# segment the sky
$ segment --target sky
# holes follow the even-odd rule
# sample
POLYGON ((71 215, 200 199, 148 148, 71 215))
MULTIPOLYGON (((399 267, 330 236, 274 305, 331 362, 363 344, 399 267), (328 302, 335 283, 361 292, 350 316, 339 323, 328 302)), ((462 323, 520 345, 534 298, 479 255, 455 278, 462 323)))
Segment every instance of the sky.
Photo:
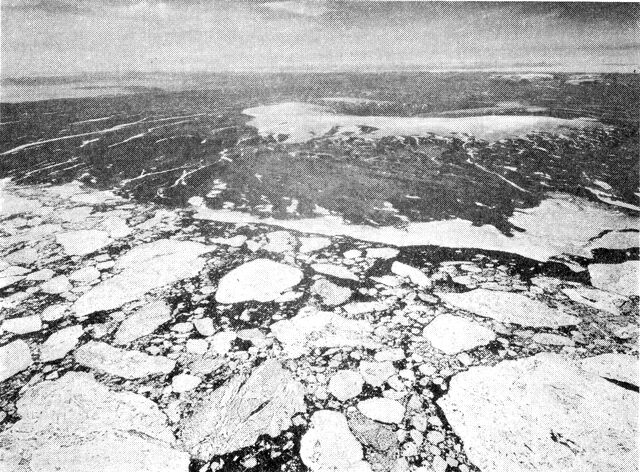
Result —
POLYGON ((599 69, 628 71, 640 67, 640 3, 524 3, 333 1, 111 0, 1 0, 1 77, 58 76, 100 72, 124 74, 130 71, 163 72, 281 71, 296 70, 323 71, 356 71, 418 69, 519 68, 589 71, 599 69))

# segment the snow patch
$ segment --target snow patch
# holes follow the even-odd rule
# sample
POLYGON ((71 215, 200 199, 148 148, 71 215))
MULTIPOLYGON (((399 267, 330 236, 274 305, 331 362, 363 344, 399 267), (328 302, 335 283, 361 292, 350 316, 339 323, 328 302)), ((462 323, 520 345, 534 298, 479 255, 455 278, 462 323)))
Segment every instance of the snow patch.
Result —
POLYGON ((262 106, 247 109, 242 112, 254 118, 247 125, 256 127, 262 135, 289 135, 285 142, 294 143, 305 142, 316 137, 323 136, 336 127, 359 133, 362 126, 376 128, 368 136, 380 137, 404 135, 422 135, 435 134, 444 136, 451 135, 471 135, 478 138, 491 141, 528 134, 535 131, 552 132, 567 129, 594 128, 604 126, 596 120, 587 118, 565 119, 543 116, 500 116, 494 115, 453 118, 429 117, 356 116, 333 113, 328 107, 298 102, 288 102, 278 104, 262 106))

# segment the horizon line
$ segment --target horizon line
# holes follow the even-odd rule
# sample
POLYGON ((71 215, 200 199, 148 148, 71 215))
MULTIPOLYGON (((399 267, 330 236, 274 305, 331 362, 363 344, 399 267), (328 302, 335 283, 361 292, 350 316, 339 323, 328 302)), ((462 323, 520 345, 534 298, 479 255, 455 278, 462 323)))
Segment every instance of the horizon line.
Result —
POLYGON ((242 75, 297 74, 329 74, 352 73, 458 73, 462 72, 489 73, 539 73, 543 72, 561 74, 591 73, 614 74, 634 74, 630 69, 640 69, 640 64, 626 63, 608 63, 588 69, 570 68, 558 64, 559 67, 543 65, 491 67, 432 67, 350 68, 323 69, 303 68, 259 69, 245 69, 237 68, 221 70, 195 70, 191 71, 181 70, 158 70, 92 71, 80 72, 65 74, 28 74, 4 76, 0 71, 0 82, 25 80, 85 78, 96 77, 125 78, 129 76, 138 76, 163 75, 169 76, 226 75, 242 75), (619 70, 612 69, 604 70, 608 66, 622 66, 619 70))

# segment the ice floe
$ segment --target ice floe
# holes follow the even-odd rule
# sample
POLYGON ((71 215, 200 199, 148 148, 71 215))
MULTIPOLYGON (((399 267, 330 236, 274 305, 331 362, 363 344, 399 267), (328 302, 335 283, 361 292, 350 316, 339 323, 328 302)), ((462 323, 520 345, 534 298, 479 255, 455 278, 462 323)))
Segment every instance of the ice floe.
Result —
POLYGON ((556 354, 543 353, 532 357, 502 362, 493 367, 475 367, 453 377, 448 394, 437 402, 455 432, 462 439, 467 456, 481 471, 548 471, 623 470, 638 462, 636 442, 638 430, 637 412, 638 395, 581 369, 579 364, 556 354))

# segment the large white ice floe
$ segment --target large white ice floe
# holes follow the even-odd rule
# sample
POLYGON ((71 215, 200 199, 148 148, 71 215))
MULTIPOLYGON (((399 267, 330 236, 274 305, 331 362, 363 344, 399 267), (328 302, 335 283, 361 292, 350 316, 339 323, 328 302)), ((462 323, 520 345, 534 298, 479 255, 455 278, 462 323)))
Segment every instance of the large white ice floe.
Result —
POLYGON ((107 232, 96 230, 80 230, 56 234, 56 242, 62 246, 66 255, 86 255, 98 251, 112 242, 107 232))
POLYGON ((638 462, 638 393, 618 386, 593 373, 583 370, 579 363, 555 354, 543 353, 529 358, 502 362, 493 367, 475 367, 453 377, 448 393, 437 402, 456 434, 460 437, 469 460, 484 472, 517 472, 594 471, 632 470, 638 462))
POLYGON ((254 300, 261 302, 273 301, 283 292, 299 283, 303 277, 302 271, 294 267, 266 259, 256 259, 240 266, 227 273, 220 281, 216 294, 216 301, 225 304, 244 302, 254 300))
POLYGON ((275 359, 268 359, 248 376, 236 376, 222 386, 212 392, 194 407, 194 413, 182 423, 180 437, 185 447, 195 458, 206 460, 253 445, 260 436, 265 435, 276 437, 284 430, 291 426, 291 416, 307 410, 304 401, 304 387, 285 369, 275 359))
POLYGON ((618 264, 591 264, 589 267, 589 272, 592 284, 599 289, 605 290, 625 296, 631 296, 640 294, 640 288, 639 271, 640 265, 638 261, 631 260, 618 264))
POLYGON ((140 395, 129 392, 114 392, 95 381, 89 373, 70 372, 58 380, 42 382, 28 390, 17 403, 20 420, 0 434, 0 461, 3 471, 9 472, 28 471, 34 472, 95 470, 131 472, 186 472, 189 467, 189 455, 174 446, 175 439, 165 416, 153 402, 140 395))
POLYGON ((114 337, 114 344, 120 345, 127 344, 154 331, 161 325, 171 319, 171 308, 164 300, 157 300, 146 305, 131 315, 121 323, 114 337))
POLYGON ((321 410, 314 413, 311 419, 311 427, 300 440, 300 455, 303 463, 313 472, 371 472, 371 466, 363 460, 362 446, 350 431, 346 417, 340 412, 328 410, 321 410))
POLYGON ((175 367, 176 361, 163 356, 154 356, 135 350, 127 350, 114 347, 102 342, 91 341, 76 350, 74 358, 77 363, 83 366, 112 375, 128 379, 134 379, 146 377, 152 375, 162 375, 170 373, 175 367))
POLYGON ((555 328, 576 325, 582 321, 578 318, 565 313, 561 310, 553 308, 542 302, 517 293, 489 290, 481 288, 462 293, 439 293, 438 296, 447 303, 455 307, 475 314, 479 316, 496 320, 503 323, 510 323, 532 327, 546 327, 555 328))
POLYGON ((41 206, 37 200, 24 198, 11 193, 6 189, 11 186, 11 184, 9 179, 0 179, 0 217, 5 218, 20 214, 27 213, 34 211, 41 207, 41 206))
POLYGON ((604 378, 626 383, 640 387, 640 363, 637 356, 617 353, 609 353, 607 354, 602 354, 582 360, 581 367, 585 370, 596 374, 604 378))
POLYGON ((369 135, 374 137, 397 136, 422 136, 432 134, 444 136, 457 135, 470 135, 480 139, 491 141, 528 134, 534 132, 555 132, 576 129, 595 128, 603 126, 598 121, 587 118, 565 119, 538 115, 510 116, 489 115, 455 118, 428 117, 372 116, 359 116, 334 113, 329 107, 298 102, 287 102, 245 109, 243 113, 254 118, 247 124, 256 128, 263 135, 287 135, 285 142, 294 143, 307 141, 316 137, 320 137, 337 128, 339 132, 360 132, 361 127, 376 128, 369 135))
POLYGON ((111 278, 101 282, 79 298, 73 306, 76 316, 81 317, 98 311, 114 309, 139 298, 151 290, 197 275, 205 264, 205 260, 199 256, 211 249, 205 245, 189 241, 159 240, 154 242, 141 245, 136 247, 118 259, 114 268, 118 273, 111 278))
POLYGON ((467 320, 467 319, 449 314, 443 314, 438 316, 426 326, 423 332, 423 336, 437 349, 451 355, 485 345, 494 340, 496 336, 494 332, 476 322, 467 320))
POLYGON ((29 368, 33 363, 32 356, 29 347, 25 341, 19 339, 0 347, 0 382, 1 382, 24 370, 29 368))
POLYGON ((372 349, 379 347, 379 343, 373 339, 373 327, 367 320, 353 320, 345 318, 332 312, 319 311, 310 307, 305 307, 293 318, 276 322, 271 327, 271 331, 282 345, 285 355, 291 358, 297 358, 317 347, 350 347, 361 346, 372 349))

